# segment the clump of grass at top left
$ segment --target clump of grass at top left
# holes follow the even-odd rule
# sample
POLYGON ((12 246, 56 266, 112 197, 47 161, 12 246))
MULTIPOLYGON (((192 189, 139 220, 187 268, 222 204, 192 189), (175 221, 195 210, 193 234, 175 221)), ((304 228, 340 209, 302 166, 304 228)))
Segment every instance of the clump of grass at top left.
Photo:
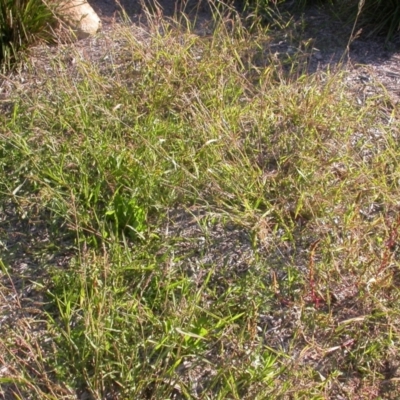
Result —
POLYGON ((48 42, 52 39, 51 27, 55 19, 51 6, 46 5, 42 0, 0 0, 0 64, 3 70, 11 67, 19 51, 25 49, 30 45, 42 41, 48 42))

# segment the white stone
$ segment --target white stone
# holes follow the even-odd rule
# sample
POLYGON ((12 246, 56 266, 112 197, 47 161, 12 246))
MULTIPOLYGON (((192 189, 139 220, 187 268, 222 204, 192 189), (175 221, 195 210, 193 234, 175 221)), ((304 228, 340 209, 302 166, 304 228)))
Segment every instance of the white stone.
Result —
POLYGON ((62 0, 57 11, 61 18, 65 21, 75 34, 78 40, 94 34, 100 29, 101 25, 100 19, 96 13, 86 0, 62 0))

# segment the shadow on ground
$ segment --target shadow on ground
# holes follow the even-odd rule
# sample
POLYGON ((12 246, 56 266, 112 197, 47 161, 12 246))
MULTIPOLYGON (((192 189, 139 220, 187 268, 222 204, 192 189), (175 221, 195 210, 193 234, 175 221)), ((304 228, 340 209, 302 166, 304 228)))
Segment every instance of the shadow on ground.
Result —
POLYGON ((147 7, 154 10, 158 7, 162 10, 163 15, 167 17, 171 17, 182 11, 193 17, 198 16, 211 18, 211 10, 208 1, 204 0, 197 1, 193 0, 184 1, 180 0, 162 0, 158 1, 146 0, 142 1, 122 0, 118 1, 114 0, 90 0, 89 2, 102 20, 102 21, 107 23, 121 18, 121 10, 123 9, 129 19, 133 21, 138 21, 143 15, 143 6, 147 7))

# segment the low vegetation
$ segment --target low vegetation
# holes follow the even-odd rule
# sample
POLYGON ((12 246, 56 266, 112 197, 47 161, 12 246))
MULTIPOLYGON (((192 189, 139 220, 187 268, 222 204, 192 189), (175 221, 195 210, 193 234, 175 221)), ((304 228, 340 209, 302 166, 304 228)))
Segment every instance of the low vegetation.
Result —
POLYGON ((244 5, 245 9, 257 18, 261 18, 264 22, 281 25, 282 18, 282 14, 290 15, 295 10, 303 9, 307 6, 314 5, 330 8, 332 12, 332 18, 340 18, 344 23, 353 24, 356 20, 357 34, 365 36, 386 34, 387 42, 393 38, 400 30, 400 10, 398 0, 299 0, 295 1, 281 0, 244 0, 239 3, 244 5))
MULTIPOLYGON (((281 13, 291 11, 317 3, 332 8, 332 16, 340 17, 349 24, 354 23, 354 19, 358 21, 358 34, 362 33, 368 35, 385 33, 388 39, 392 38, 400 29, 400 12, 397 0, 348 0, 344 1, 328 0, 303 0, 292 2, 285 0, 244 0, 237 2, 243 7, 247 14, 253 15, 257 20, 260 18, 265 22, 281 25, 284 20, 281 13)), ((42 42, 49 42, 54 40, 54 28, 58 19, 58 0, 0 0, 0 64, 3 70, 8 70, 14 65, 20 50, 26 50, 29 46, 42 42)))
POLYGON ((276 51, 277 33, 257 24, 249 32, 236 14, 216 14, 211 34, 198 35, 187 20, 166 22, 150 15, 147 31, 125 25, 117 28, 94 60, 85 59, 73 45, 55 53, 45 48, 35 50, 41 54, 24 63, 25 85, 16 82, 12 97, 0 105, 0 238, 1 254, 0 361, 0 396, 12 399, 248 399, 397 398, 400 329, 399 262, 398 254, 400 161, 398 108, 381 86, 371 84, 369 92, 350 87, 346 72, 308 72, 305 63, 312 51, 311 43, 296 43, 296 51, 276 51), (37 59, 45 60, 42 68, 37 68, 37 59))
POLYGON ((0 0, 0 64, 3 70, 8 69, 13 65, 19 51, 25 49, 30 45, 40 42, 47 42, 52 39, 51 27, 54 22, 54 2, 49 1, 49 5, 42 0, 0 0))

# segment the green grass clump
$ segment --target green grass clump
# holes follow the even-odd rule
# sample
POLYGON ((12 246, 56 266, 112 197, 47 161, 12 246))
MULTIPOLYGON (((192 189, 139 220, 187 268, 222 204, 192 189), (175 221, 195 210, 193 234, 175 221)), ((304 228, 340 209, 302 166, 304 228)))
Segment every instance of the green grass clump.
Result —
POLYGON ((48 41, 51 36, 49 27, 53 22, 54 15, 49 7, 41 0, 0 0, 0 65, 9 68, 15 58, 18 51, 23 48, 38 41, 48 41))
POLYGON ((400 145, 397 109, 379 85, 371 96, 349 91, 346 73, 309 73, 302 63, 304 48, 295 54, 275 54, 271 32, 258 25, 249 32, 235 15, 214 19, 213 34, 200 36, 189 26, 149 16, 146 34, 138 27, 119 27, 95 61, 84 59, 74 48, 47 55, 49 71, 36 71, 30 87, 13 95, 9 109, 0 116, 0 204, 5 218, 0 218, 1 270, 0 292, 13 312, 2 306, 0 332, 0 393, 18 398, 37 399, 91 398, 96 399, 248 399, 287 398, 310 399, 351 397, 355 386, 359 397, 398 395, 396 368, 400 360, 400 299, 398 287, 399 259, 396 244, 400 223, 398 206, 400 145))

